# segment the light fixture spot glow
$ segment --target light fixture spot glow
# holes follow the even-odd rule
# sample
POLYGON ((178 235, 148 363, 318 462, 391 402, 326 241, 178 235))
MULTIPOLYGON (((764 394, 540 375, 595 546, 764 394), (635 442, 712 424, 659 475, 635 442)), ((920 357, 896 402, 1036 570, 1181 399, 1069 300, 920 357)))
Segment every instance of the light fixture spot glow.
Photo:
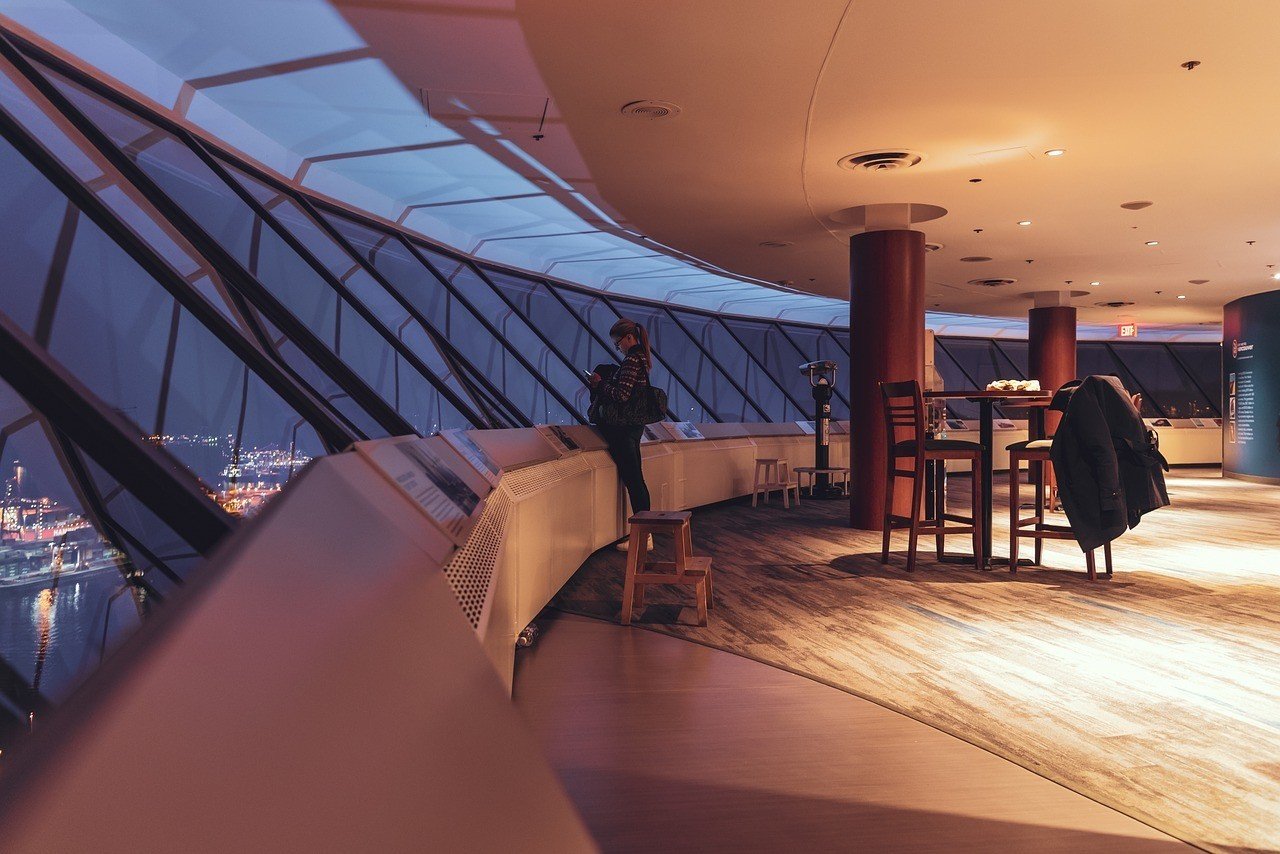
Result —
POLYGON ((1098 286, 1102 283, 1099 281, 1093 281, 1089 283, 1092 286, 1098 286))
POLYGON ((1280 272, 1276 273, 1272 273, 1271 278, 1275 279, 1280 280, 1280 272))
POLYGON ((1147 241, 1144 245, 1150 246, 1154 246, 1158 245, 1158 241, 1157 241, 1151 240, 1153 241, 1147 241))
POLYGON ((1178 294, 1177 299, 1181 300, 1185 300, 1187 296, 1183 295, 1179 295, 1178 294))
POLYGON ((1025 227, 1032 225, 1032 221, 1028 220, 1018 221, 1017 225, 1025 227))
POLYGON ((1061 156, 1065 154, 1065 149, 1055 148, 1056 149, 1051 149, 1044 152, 1046 156, 1051 157, 1056 157, 1061 156))

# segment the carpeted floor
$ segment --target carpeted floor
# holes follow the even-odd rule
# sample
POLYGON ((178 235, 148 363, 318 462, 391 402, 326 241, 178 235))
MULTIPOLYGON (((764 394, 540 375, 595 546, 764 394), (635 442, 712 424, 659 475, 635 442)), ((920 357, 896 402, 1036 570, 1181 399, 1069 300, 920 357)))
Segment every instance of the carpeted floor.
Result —
MULTIPOLYGON (((1157 512, 1115 544, 1116 577, 1091 583, 1084 578, 1082 555, 1072 542, 1046 542, 1045 568, 1027 568, 1014 575, 934 562, 930 538, 913 576, 902 571, 905 533, 896 535, 890 566, 878 562, 879 534, 847 528, 847 503, 806 501, 800 509, 732 503, 700 511, 694 517, 694 551, 715 556, 717 604, 708 627, 700 629, 682 591, 653 589, 641 626, 754 658, 861 695, 981 746, 1184 840, 1212 850, 1280 850, 1280 525, 1280 488, 1223 480, 1215 472, 1183 470, 1168 479, 1174 506, 1157 512)), ((565 610, 612 620, 618 616, 624 555, 607 549, 594 555, 562 590, 555 604, 565 610)), ((996 505, 996 553, 1007 552, 1007 509, 996 505)), ((962 507, 966 481, 954 482, 953 505, 962 507)), ((948 541, 949 552, 967 548, 963 536, 948 541)), ((1008 495, 998 479, 997 498, 1008 495)))

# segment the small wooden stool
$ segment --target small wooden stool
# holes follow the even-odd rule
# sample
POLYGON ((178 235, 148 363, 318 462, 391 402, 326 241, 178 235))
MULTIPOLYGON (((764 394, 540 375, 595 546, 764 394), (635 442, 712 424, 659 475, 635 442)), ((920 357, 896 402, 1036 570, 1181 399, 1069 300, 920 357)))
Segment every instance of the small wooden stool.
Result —
POLYGON ((822 474, 830 474, 833 485, 838 479, 841 483, 844 495, 849 495, 850 469, 842 467, 816 467, 804 466, 796 468, 797 478, 797 486, 802 487, 803 476, 807 475, 809 492, 812 497, 817 475, 822 474))
MULTIPOLYGON (((1019 538, 1034 538, 1034 565, 1040 565, 1042 558, 1043 539, 1075 540, 1075 534, 1070 526, 1045 522, 1045 493, 1046 475, 1051 469, 1051 457, 1052 439, 1039 439, 1015 443, 1009 446, 1010 510, 1010 572, 1016 572, 1019 558, 1019 538), (1021 518, 1019 490, 1020 482, 1020 466, 1025 460, 1028 464, 1028 473, 1034 487, 1035 505, 1034 516, 1021 518)), ((1096 581, 1095 550, 1085 552, 1087 578, 1096 581)), ((1113 569, 1110 542, 1103 544, 1105 571, 1106 578, 1112 577, 1113 569)))
POLYGON ((629 520, 631 527, 627 557, 621 616, 622 625, 630 625, 633 607, 644 607, 644 591, 647 586, 656 584, 694 586, 699 625, 707 626, 708 610, 715 607, 711 571, 711 557, 692 555, 690 511, 643 511, 635 514, 629 520), (671 534, 674 539, 674 561, 648 561, 648 537, 653 534, 671 534))
POLYGON ((784 509, 789 507, 789 492, 794 489, 797 506, 800 502, 799 477, 795 482, 790 481, 789 462, 781 458, 757 458, 755 462, 755 468, 753 476, 752 507, 757 506, 757 501, 760 495, 764 495, 764 502, 768 502, 770 493, 774 490, 781 490, 784 509))

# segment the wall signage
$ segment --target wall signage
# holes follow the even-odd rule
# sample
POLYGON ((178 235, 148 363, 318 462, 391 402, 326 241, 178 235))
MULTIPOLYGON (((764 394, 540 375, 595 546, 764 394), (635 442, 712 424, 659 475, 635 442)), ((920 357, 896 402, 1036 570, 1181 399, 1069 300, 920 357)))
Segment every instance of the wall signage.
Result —
POLYGON ((1280 290, 1252 295, 1229 303, 1224 308, 1222 365, 1225 423, 1223 427, 1223 457, 1224 473, 1280 481, 1280 327, 1280 290))
POLYGON ((1138 328, 1136 323, 1127 323, 1118 325, 1118 333, 1120 338, 1136 338, 1138 334, 1138 328))

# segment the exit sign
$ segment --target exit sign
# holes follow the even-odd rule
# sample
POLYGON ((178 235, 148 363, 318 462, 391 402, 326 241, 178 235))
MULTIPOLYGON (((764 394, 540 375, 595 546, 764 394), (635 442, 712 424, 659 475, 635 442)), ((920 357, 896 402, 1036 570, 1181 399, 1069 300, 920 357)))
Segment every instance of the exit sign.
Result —
POLYGON ((1137 337, 1138 331, 1137 323, 1128 323, 1118 325, 1119 337, 1124 338, 1133 338, 1137 337))

